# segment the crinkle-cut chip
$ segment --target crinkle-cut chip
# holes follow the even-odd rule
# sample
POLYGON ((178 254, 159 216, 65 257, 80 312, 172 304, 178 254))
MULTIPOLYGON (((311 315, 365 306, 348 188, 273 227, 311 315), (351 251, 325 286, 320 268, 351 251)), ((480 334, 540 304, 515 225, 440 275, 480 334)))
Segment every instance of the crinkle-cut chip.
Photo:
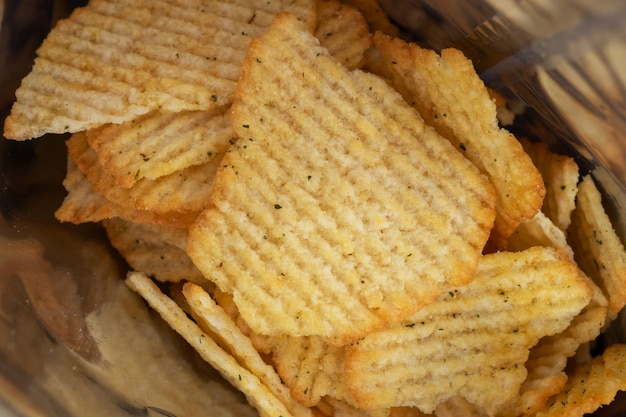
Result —
POLYGON ((626 390, 626 345, 616 344, 610 346, 600 355, 587 364, 578 366, 570 377, 563 391, 551 399, 551 405, 536 414, 536 417, 578 417, 594 412, 602 406, 610 403, 614 399, 617 392, 626 390))
POLYGON ((125 283, 147 301, 150 306, 178 333, 198 352, 200 356, 221 374, 227 381, 244 394, 250 405, 257 409, 261 417, 300 417, 292 414, 286 407, 259 378, 238 363, 236 359, 219 346, 210 336, 200 329, 172 299, 162 293, 155 283, 143 273, 133 271, 128 274, 125 283))
POLYGON ((520 142, 533 161, 535 165, 541 173, 546 187, 546 193, 543 205, 542 210, 561 230, 566 231, 571 222, 571 214, 575 207, 576 196, 578 189, 578 183, 580 178, 578 165, 572 157, 555 153, 550 150, 547 144, 540 142, 532 142, 525 138, 521 138, 520 142))
POLYGON ((205 332, 211 334, 216 342, 236 359, 240 365, 248 370, 267 386, 270 390, 290 411, 295 416, 313 416, 312 411, 294 399, 272 366, 267 364, 256 350, 248 337, 240 331, 238 327, 230 318, 222 308, 218 306, 208 293, 200 286, 187 282, 183 287, 183 294, 189 306, 196 321, 205 332))
MULTIPOLYGON (((188 229, 183 229, 175 228, 165 225, 139 224, 141 223, 126 221, 120 218, 120 223, 124 223, 124 225, 120 224, 120 226, 129 228, 128 232, 145 238, 154 241, 161 241, 169 245, 176 247, 186 252, 186 245, 188 234, 188 229)), ((118 221, 113 218, 114 223, 118 221)))
POLYGON ((572 249, 568 243, 565 232, 559 228, 540 210, 533 218, 523 221, 509 238, 507 246, 507 251, 520 251, 535 246, 551 246, 564 250, 573 261, 574 254, 572 249))
POLYGON ((291 390, 293 396, 304 405, 311 407, 316 406, 323 397, 329 397, 340 400, 352 405, 356 405, 345 385, 344 374, 344 364, 345 348, 329 345, 321 337, 300 337, 278 336, 271 339, 272 362, 281 378, 291 390))
POLYGON ((78 168, 85 176, 96 191, 112 202, 139 210, 153 211, 158 214, 173 212, 197 212, 206 208, 212 190, 215 173, 221 162, 221 156, 217 156, 208 162, 201 165, 196 165, 154 180, 142 179, 129 188, 120 187, 115 185, 115 179, 102 170, 97 158, 97 154, 89 145, 84 131, 73 134, 66 142, 69 154, 75 162, 78 168))
POLYGON ((111 245, 120 253, 132 269, 141 271, 163 282, 178 282, 183 280, 208 284, 200 272, 191 261, 184 250, 169 243, 157 234, 147 232, 145 225, 130 222, 117 218, 107 219, 102 222, 111 245))
POLYGON ((198 216, 199 212, 179 212, 159 213, 143 210, 139 210, 111 202, 95 191, 82 172, 78 170, 71 157, 68 157, 68 170, 63 184, 68 192, 61 205, 55 212, 55 217, 62 222, 69 222, 77 224, 89 222, 99 222, 105 219, 119 217, 132 222, 167 226, 179 229, 187 229, 198 216))
POLYGON ((433 300, 445 288, 470 282, 493 223, 494 189, 479 171, 436 132, 423 124, 418 114, 380 78, 359 70, 347 71, 289 14, 278 15, 268 34, 251 42, 230 119, 240 139, 226 154, 216 177, 211 208, 205 210, 190 229, 188 252, 201 271, 224 291, 231 293, 242 316, 255 332, 266 335, 323 336, 340 345, 408 316, 433 300))
POLYGON ((325 47, 335 59, 351 70, 362 67, 365 62, 365 53, 372 44, 372 37, 367 23, 359 11, 343 4, 338 0, 319 0, 317 7, 317 25, 314 34, 320 41, 321 45, 325 47))
POLYGON ((516 417, 522 415, 533 415, 544 408, 551 397, 561 392, 567 381, 566 368, 570 359, 577 355, 581 346, 598 337, 606 322, 608 301, 602 293, 601 289, 596 286, 591 279, 583 275, 593 291, 592 299, 579 315, 574 318, 568 328, 560 333, 542 338, 535 347, 531 349, 529 357, 525 365, 528 371, 528 375, 521 388, 518 396, 498 413, 498 417, 516 417))
POLYGON ((533 217, 541 208, 545 192, 543 180, 539 172, 517 139, 507 130, 498 126, 496 107, 484 84, 475 71, 472 62, 456 49, 444 49, 439 56, 435 51, 420 48, 418 45, 377 33, 374 37, 374 44, 380 49, 385 67, 392 84, 409 102, 417 108, 427 124, 433 126, 482 171, 495 186, 497 196, 496 205, 497 216, 490 243, 497 249, 505 248, 508 238, 522 221, 533 217))
POLYGON ((603 289, 609 300, 609 306, 613 313, 619 312, 626 303, 626 254, 623 244, 613 228, 610 220, 602 205, 602 197, 591 176, 586 175, 578 186, 576 208, 572 214, 572 223, 568 229, 568 240, 574 251, 575 258, 583 271, 598 285, 603 289))
POLYGON ((484 256, 479 265, 476 277, 469 285, 457 288, 452 287, 434 302, 397 325, 369 335, 348 347, 345 361, 346 383, 362 409, 402 406, 414 406, 427 413, 433 412, 438 405, 455 396, 461 396, 482 409, 489 415, 495 415, 499 408, 517 395, 527 373, 524 365, 530 350, 542 337, 558 333, 566 329, 571 321, 588 303, 592 296, 592 290, 579 273, 577 266, 561 250, 545 247, 535 247, 522 252, 500 252, 484 256))
POLYGON ((204 164, 222 155, 227 149, 234 136, 229 119, 228 108, 220 108, 214 111, 203 111, 172 113, 164 113, 153 112, 121 124, 109 124, 86 132, 89 144, 97 154, 99 163, 103 170, 115 179, 115 186, 130 187, 143 178, 153 180, 182 170, 191 166, 204 164))
POLYGON ((461 396, 456 396, 450 398, 446 401, 437 407, 433 414, 436 417, 487 417, 488 415, 483 409, 471 403, 461 396))
POLYGON ((377 0, 342 0, 343 3, 358 10, 364 17, 367 22, 372 33, 379 31, 391 36, 398 36, 400 32, 399 28, 389 20, 387 13, 381 8, 377 0))
POLYGON ((120 123, 157 109, 166 112, 209 109, 227 104, 232 100, 242 61, 250 40, 266 31, 277 13, 287 11, 297 16, 312 33, 315 26, 315 1, 311 0, 244 0, 235 2, 214 0, 178 1, 152 0, 91 0, 86 7, 76 9, 68 18, 58 22, 39 48, 32 71, 26 76, 16 94, 17 99, 4 126, 4 133, 7 138, 24 140, 48 133, 78 132, 109 123, 120 123))
POLYGON ((217 288, 213 293, 213 297, 215 301, 226 313, 244 334, 249 337, 255 348, 258 352, 269 356, 272 348, 272 340, 269 336, 260 335, 252 331, 240 314, 232 298, 232 295, 224 292, 217 288))

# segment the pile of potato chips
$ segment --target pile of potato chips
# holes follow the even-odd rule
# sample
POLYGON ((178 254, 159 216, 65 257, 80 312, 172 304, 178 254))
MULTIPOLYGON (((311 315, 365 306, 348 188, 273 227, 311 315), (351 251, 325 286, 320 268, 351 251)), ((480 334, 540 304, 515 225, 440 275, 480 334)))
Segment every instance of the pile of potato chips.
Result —
POLYGON ((626 389, 626 345, 612 345, 593 358, 591 344, 626 305, 626 253, 607 216, 592 177, 581 175, 573 158, 552 153, 545 145, 516 137, 500 125, 501 97, 484 86, 469 60, 458 50, 431 51, 404 40, 372 0, 209 1, 94 0, 57 24, 39 50, 32 72, 24 79, 5 127, 5 137, 22 141, 49 133, 68 133, 67 196, 55 215, 63 222, 102 222, 111 242, 132 268, 126 280, 198 353, 240 391, 262 416, 577 416, 592 412, 626 389))

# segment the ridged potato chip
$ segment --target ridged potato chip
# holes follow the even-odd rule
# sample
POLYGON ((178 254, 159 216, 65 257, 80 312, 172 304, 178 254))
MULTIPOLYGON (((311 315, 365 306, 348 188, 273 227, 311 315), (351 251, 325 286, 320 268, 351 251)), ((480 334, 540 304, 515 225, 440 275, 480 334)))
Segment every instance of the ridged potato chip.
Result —
POLYGON ((579 417, 597 410, 602 406, 610 403, 614 398, 617 392, 626 390, 626 345, 618 344, 607 347, 603 354, 595 358, 589 363, 578 367, 569 379, 563 392, 551 399, 552 403, 544 410, 537 413, 535 417, 579 417))
POLYGON ((281 380, 273 367, 267 364, 256 350, 250 340, 236 325, 221 307, 219 307, 207 292, 201 287, 192 283, 188 283, 183 286, 183 294, 196 320, 204 331, 213 335, 214 339, 244 367, 259 379, 296 417, 313 417, 312 411, 302 404, 294 399, 288 389, 281 380))
POLYGON ((338 62, 289 14, 280 14, 267 34, 251 42, 230 119, 239 139, 224 157, 214 183, 211 205, 190 229, 188 252, 201 271, 224 291, 231 293, 242 316, 254 332, 268 335, 323 336, 340 345, 399 320, 427 305, 445 288, 470 282, 494 220, 494 196, 492 186, 464 156, 431 128, 425 126, 416 111, 380 78, 358 70, 349 71, 338 62))
POLYGON ((202 165, 191 166, 185 169, 154 180, 142 179, 129 188, 120 187, 115 184, 115 179, 105 172, 99 164, 96 153, 89 145, 85 132, 74 133, 67 142, 68 152, 78 167, 96 191, 112 202, 139 210, 151 211, 159 214, 175 212, 185 213, 201 211, 209 205, 208 201, 213 185, 214 175, 221 162, 221 157, 217 156, 202 165))
POLYGON ((626 252, 620 239, 617 235, 602 204, 602 197, 592 177, 587 174, 578 186, 576 208, 572 215, 572 223, 568 229, 569 240, 580 268, 599 286, 604 290, 609 302, 609 307, 613 313, 619 312, 626 304, 626 252))
POLYGON ((266 31, 276 13, 287 11, 295 15, 312 32, 315 25, 315 2, 311 0, 280 1, 252 0, 233 2, 214 0, 175 1, 149 0, 92 0, 84 7, 75 9, 69 17, 58 22, 39 48, 32 70, 23 80, 16 94, 17 99, 4 125, 4 137, 21 140, 38 137, 46 133, 78 132, 109 123, 121 123, 154 110, 169 112, 210 109, 228 104, 232 99, 246 49, 251 39, 266 31))
POLYGON ((345 369, 347 385, 362 409, 404 406, 414 406, 427 413, 433 412, 438 405, 455 396, 463 397, 492 416, 505 404, 517 395, 527 373, 524 364, 528 358, 530 349, 543 337, 558 333, 566 329, 571 321, 592 299, 592 289, 581 276, 576 266, 564 252, 554 248, 536 247, 522 252, 500 252, 485 256, 480 263, 476 279, 466 286, 457 288, 452 287, 433 303, 393 327, 369 335, 348 347, 345 369))
POLYGON ((229 108, 220 108, 214 111, 203 111, 172 113, 151 113, 121 124, 109 124, 86 131, 88 143, 97 155, 101 169, 114 178, 114 185, 129 188, 144 178, 152 180, 183 170, 191 166, 202 165, 216 158, 220 158, 230 145, 234 137, 228 114, 229 108))
POLYGON ((252 406, 256 408, 261 417, 300 417, 291 413, 286 407, 259 378, 237 362, 235 358, 223 349, 193 321, 185 313, 172 299, 162 293, 160 289, 146 275, 139 272, 129 272, 125 282, 129 287, 143 297, 154 310, 199 353, 201 357, 217 370, 223 377, 244 394, 252 406))
MULTIPOLYGON (((134 270, 140 271, 160 281, 178 282, 182 280, 208 284, 200 272, 191 261, 184 249, 174 245, 162 237, 157 228, 116 218, 104 220, 102 223, 111 244, 122 256, 134 270)), ((186 234, 183 230, 178 232, 186 234)))
POLYGON ((406 100, 418 109, 427 124, 433 126, 480 169, 487 175, 495 187, 497 196, 496 205, 497 216, 491 240, 496 249, 505 249, 508 238, 522 221, 533 217, 542 207, 545 189, 541 175, 517 139, 508 131, 498 126, 496 106, 483 82, 474 69, 472 62, 460 51, 452 48, 443 50, 440 55, 434 51, 421 48, 416 44, 410 43, 378 33, 373 40, 381 53, 384 66, 393 86, 402 93, 406 100))
POLYGON ((551 151, 545 143, 537 142, 532 142, 522 137, 521 142, 527 152, 541 173, 546 187, 546 194, 542 209, 546 216, 551 219, 554 224, 565 232, 571 223, 571 214, 575 207, 576 196, 578 189, 577 185, 579 181, 579 169, 577 164, 573 158, 568 156, 555 153, 551 151))
POLYGON ((102 195, 96 192, 83 173, 78 170, 72 158, 68 155, 68 170, 63 183, 67 193, 61 205, 55 212, 55 216, 59 221, 75 223, 99 222, 103 220, 118 217, 137 223, 169 226, 179 229, 187 229, 198 216, 199 212, 172 212, 158 213, 150 211, 136 209, 111 202, 102 195))

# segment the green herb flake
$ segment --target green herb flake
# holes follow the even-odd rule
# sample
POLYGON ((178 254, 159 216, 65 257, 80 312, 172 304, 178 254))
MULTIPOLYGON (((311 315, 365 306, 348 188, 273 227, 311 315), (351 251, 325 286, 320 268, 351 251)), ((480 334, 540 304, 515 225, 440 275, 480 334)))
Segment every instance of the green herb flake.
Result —
POLYGON ((249 124, 243 124, 242 127, 248 129, 250 127, 249 124))
POLYGON ((282 207, 282 206, 278 204, 274 204, 274 208, 277 209, 281 209, 282 207))
POLYGON ((464 144, 462 142, 459 146, 462 151, 466 151, 466 148, 464 144))
POLYGON ((415 323, 409 323, 411 324, 406 324, 405 327, 409 328, 413 328, 415 325, 415 323))

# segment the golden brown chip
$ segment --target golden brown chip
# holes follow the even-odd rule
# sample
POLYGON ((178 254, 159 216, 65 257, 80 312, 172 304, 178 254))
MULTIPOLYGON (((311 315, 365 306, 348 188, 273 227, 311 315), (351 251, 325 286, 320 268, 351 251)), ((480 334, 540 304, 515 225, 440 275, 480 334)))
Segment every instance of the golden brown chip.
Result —
POLYGON ((434 302, 397 325, 369 335, 348 347, 346 358, 346 383, 362 409, 402 406, 414 406, 427 413, 434 411, 438 405, 455 396, 461 396, 491 415, 517 395, 527 373, 524 364, 531 348, 543 337, 566 330, 571 320, 588 304, 592 296, 592 289, 581 277, 576 266, 564 252, 553 248, 535 247, 522 252, 509 253, 501 252, 485 256, 480 263, 475 281, 463 287, 451 288, 434 302))
POLYGON ((495 106, 484 84, 475 71, 472 62, 457 49, 444 49, 439 56, 435 51, 423 49, 416 45, 378 33, 374 38, 375 45, 380 49, 385 67, 392 84, 404 96, 406 100, 417 108, 427 124, 433 126, 480 169, 495 186, 497 196, 496 205, 497 214, 492 239, 495 248, 505 248, 508 238, 522 221, 533 217, 542 206, 545 190, 541 175, 515 137, 508 131, 498 126, 495 106))
POLYGON ((343 4, 338 0, 319 0, 317 7, 317 25, 314 34, 320 41, 321 45, 327 49, 331 55, 349 69, 361 68, 365 61, 365 53, 372 43, 372 37, 367 24, 362 15, 357 10, 343 4))
POLYGON ((274 417, 278 416, 289 417, 300 417, 288 411, 286 407, 259 378, 238 363, 234 357, 225 351, 208 335, 200 329, 172 299, 163 294, 155 284, 144 274, 137 272, 130 272, 126 279, 126 284, 145 299, 151 307, 159 313, 163 319, 197 351, 203 359, 216 369, 224 378, 245 395, 249 403, 258 410, 262 417, 274 417))
POLYGON ((312 33, 315 23, 315 2, 311 0, 282 0, 278 1, 254 0, 242 1, 235 4, 226 1, 206 0, 198 2, 135 0, 130 4, 121 0, 91 0, 86 7, 76 9, 70 17, 59 22, 49 34, 38 51, 32 71, 24 79, 16 94, 17 99, 4 126, 4 134, 7 138, 24 140, 48 133, 78 132, 109 123, 120 123, 157 109, 166 112, 209 109, 227 104, 232 100, 241 64, 250 40, 266 31, 276 13, 287 11, 297 16, 312 33))
POLYGON ((103 170, 115 179, 115 186, 130 187, 144 178, 153 180, 182 170, 191 166, 204 164, 215 158, 221 157, 228 147, 234 136, 228 114, 229 108, 221 108, 214 111, 204 111, 173 113, 151 113, 121 124, 109 124, 86 132, 89 144, 97 154, 99 163, 103 170))
POLYGON ((603 405, 609 404, 615 397, 617 391, 626 391, 626 345, 619 344, 608 347, 601 356, 597 357, 588 364, 577 367, 574 373, 570 377, 563 392, 553 398, 550 406, 536 414, 536 417, 578 417, 595 411, 603 405))
MULTIPOLYGON (((170 282, 189 281, 201 283, 206 281, 187 255, 184 249, 173 245, 161 236, 156 227, 129 222, 118 218, 105 219, 102 223, 112 246, 122 255, 132 269, 141 271, 163 282, 170 282)), ((187 234, 183 230, 178 233, 187 234)))
POLYGON ((301 336, 316 335, 332 338, 341 344, 407 316, 432 301, 445 287, 470 282, 493 221, 493 189, 475 167, 432 129, 424 126, 418 114, 380 78, 361 71, 347 71, 289 14, 278 15, 268 34, 255 40, 249 48, 231 117, 234 128, 240 139, 224 158, 217 175, 211 201, 215 206, 205 211, 190 230, 188 252, 203 273, 224 291, 231 293, 242 316, 254 331, 261 334, 301 336))
POLYGON ((531 142, 529 140, 522 138, 521 142, 527 152, 541 173, 546 187, 546 194, 543 205, 542 210, 561 230, 566 231, 571 222, 571 214, 575 207, 575 200, 578 189, 577 185, 579 181, 579 169, 574 159, 568 156, 558 154, 551 151, 545 143, 531 142))
POLYGON ((328 345, 321 337, 297 337, 279 336, 272 338, 272 361, 280 377, 291 390, 293 396, 306 406, 316 406, 323 397, 328 397, 351 404, 356 404, 347 389, 344 378, 344 364, 345 348, 328 345))
POLYGON ((267 364, 255 349, 251 341, 237 326, 231 319, 200 286, 187 282, 183 287, 183 293, 197 322, 204 331, 214 335, 214 339, 244 367, 254 375, 269 388, 272 393, 291 411, 294 416, 312 416, 312 411, 294 399, 273 368, 267 364))
POLYGON ((190 167, 155 180, 142 179, 129 188, 120 187, 115 185, 115 181, 111 176, 104 172, 98 162, 96 153, 88 144, 85 132, 74 133, 67 143, 68 151, 78 167, 96 191, 112 202, 139 210, 153 211, 158 214, 173 212, 197 212, 207 207, 209 196, 212 190, 215 172, 221 163, 221 159, 219 155, 204 164, 190 167))
POLYGON ((520 251, 535 246, 550 246, 564 250, 572 260, 574 257, 573 251, 567 241, 565 232, 556 226, 544 213, 540 211, 533 218, 523 221, 509 238, 507 250, 512 251, 520 251))
POLYGON ((561 392, 567 381, 566 369, 569 359, 577 355, 582 345, 598 337, 606 322, 608 301, 597 286, 590 279, 585 277, 586 282, 593 288, 593 296, 590 302, 579 315, 574 318, 568 328, 563 332, 550 336, 542 338, 536 346, 532 348, 528 359, 525 365, 528 371, 528 375, 521 388, 518 396, 498 413, 498 417, 511 417, 523 415, 533 415, 544 408, 551 397, 561 392))
POLYGON ((612 226, 611 222, 602 205, 602 198, 591 176, 585 176, 579 185, 576 208, 572 215, 572 223, 567 231, 570 244, 574 250, 575 258, 583 271, 598 285, 604 290, 609 300, 610 309, 615 313, 619 312, 626 303, 626 252, 623 245, 612 226))
POLYGON ((139 210, 111 202, 102 195, 96 192, 83 174, 76 167, 71 157, 68 157, 68 171, 63 184, 68 192, 61 205, 55 212, 55 216, 59 221, 75 223, 97 222, 115 217, 119 217, 132 222, 159 225, 164 225, 180 229, 187 229, 197 216, 199 212, 173 212, 159 213, 143 210, 139 210))

